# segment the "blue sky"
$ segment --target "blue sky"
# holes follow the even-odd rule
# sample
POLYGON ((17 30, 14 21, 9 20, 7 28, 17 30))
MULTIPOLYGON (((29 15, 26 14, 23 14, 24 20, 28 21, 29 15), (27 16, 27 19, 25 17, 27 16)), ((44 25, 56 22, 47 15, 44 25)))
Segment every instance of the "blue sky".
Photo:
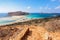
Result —
POLYGON ((0 0, 0 13, 3 12, 8 12, 15 11, 19 11, 32 12, 37 12, 50 13, 60 13, 60 0, 0 0))

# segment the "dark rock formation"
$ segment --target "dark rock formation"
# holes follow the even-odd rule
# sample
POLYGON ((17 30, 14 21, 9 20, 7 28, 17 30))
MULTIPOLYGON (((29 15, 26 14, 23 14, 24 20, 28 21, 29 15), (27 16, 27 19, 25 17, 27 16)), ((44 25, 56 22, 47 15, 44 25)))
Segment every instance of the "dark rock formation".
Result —
POLYGON ((15 12, 10 12, 9 11, 8 16, 17 16, 24 15, 28 15, 30 13, 19 11, 15 12))

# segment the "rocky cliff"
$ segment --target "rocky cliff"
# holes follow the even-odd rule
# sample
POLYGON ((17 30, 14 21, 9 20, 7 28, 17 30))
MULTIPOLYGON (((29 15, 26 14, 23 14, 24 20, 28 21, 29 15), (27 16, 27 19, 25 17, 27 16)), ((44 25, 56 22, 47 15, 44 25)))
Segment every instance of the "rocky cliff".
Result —
POLYGON ((28 15, 30 13, 19 11, 15 12, 10 12, 9 11, 8 16, 17 16, 24 15, 28 15))
POLYGON ((0 26, 0 40, 60 40, 60 17, 56 17, 52 18, 38 19, 30 20, 25 22, 21 22, 9 25, 4 26, 0 26))

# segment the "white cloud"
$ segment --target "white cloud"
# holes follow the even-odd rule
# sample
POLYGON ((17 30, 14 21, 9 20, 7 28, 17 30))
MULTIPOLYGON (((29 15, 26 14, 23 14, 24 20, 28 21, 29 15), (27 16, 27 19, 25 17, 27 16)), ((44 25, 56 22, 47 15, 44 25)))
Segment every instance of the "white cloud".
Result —
POLYGON ((57 0, 51 0, 53 2, 57 0))
POLYGON ((13 6, 9 7, 11 6, 0 6, 0 13, 4 13, 16 11, 19 11, 20 9, 16 7, 11 7, 13 6))
POLYGON ((54 9, 60 9, 60 6, 58 6, 54 9))
POLYGON ((32 7, 28 6, 27 5, 27 9, 30 9, 32 7))
POLYGON ((51 8, 47 8, 50 10, 51 10, 51 8))
POLYGON ((41 7, 40 6, 39 10, 43 10, 45 8, 41 7))
POLYGON ((48 4, 44 7, 40 7, 39 9, 51 10, 51 9, 48 4))
POLYGON ((46 6, 47 7, 40 7, 39 10, 40 8, 40 12, 47 13, 51 11, 52 9, 46 6))
POLYGON ((56 2, 54 1, 60 2, 60 0, 51 0, 52 2, 56 2))
POLYGON ((25 9, 25 12, 30 12, 31 10, 31 6, 27 6, 25 9))
POLYGON ((50 8, 46 6, 47 7, 40 7, 39 10, 40 8, 40 12, 47 13, 60 13, 60 6, 56 6, 55 8, 50 8))
POLYGON ((48 7, 43 8, 46 10, 48 10, 48 7))
POLYGON ((42 9, 42 7, 38 8, 41 9, 42 9))

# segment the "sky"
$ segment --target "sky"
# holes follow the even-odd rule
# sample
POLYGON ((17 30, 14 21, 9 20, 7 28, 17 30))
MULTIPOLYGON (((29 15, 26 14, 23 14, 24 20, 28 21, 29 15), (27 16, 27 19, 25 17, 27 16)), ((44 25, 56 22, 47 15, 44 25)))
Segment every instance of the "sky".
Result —
POLYGON ((60 13, 60 0, 0 0, 0 13, 1 13, 5 12, 3 13, 8 12, 20 11, 27 12, 38 12, 42 13, 40 12, 47 13, 60 13))

